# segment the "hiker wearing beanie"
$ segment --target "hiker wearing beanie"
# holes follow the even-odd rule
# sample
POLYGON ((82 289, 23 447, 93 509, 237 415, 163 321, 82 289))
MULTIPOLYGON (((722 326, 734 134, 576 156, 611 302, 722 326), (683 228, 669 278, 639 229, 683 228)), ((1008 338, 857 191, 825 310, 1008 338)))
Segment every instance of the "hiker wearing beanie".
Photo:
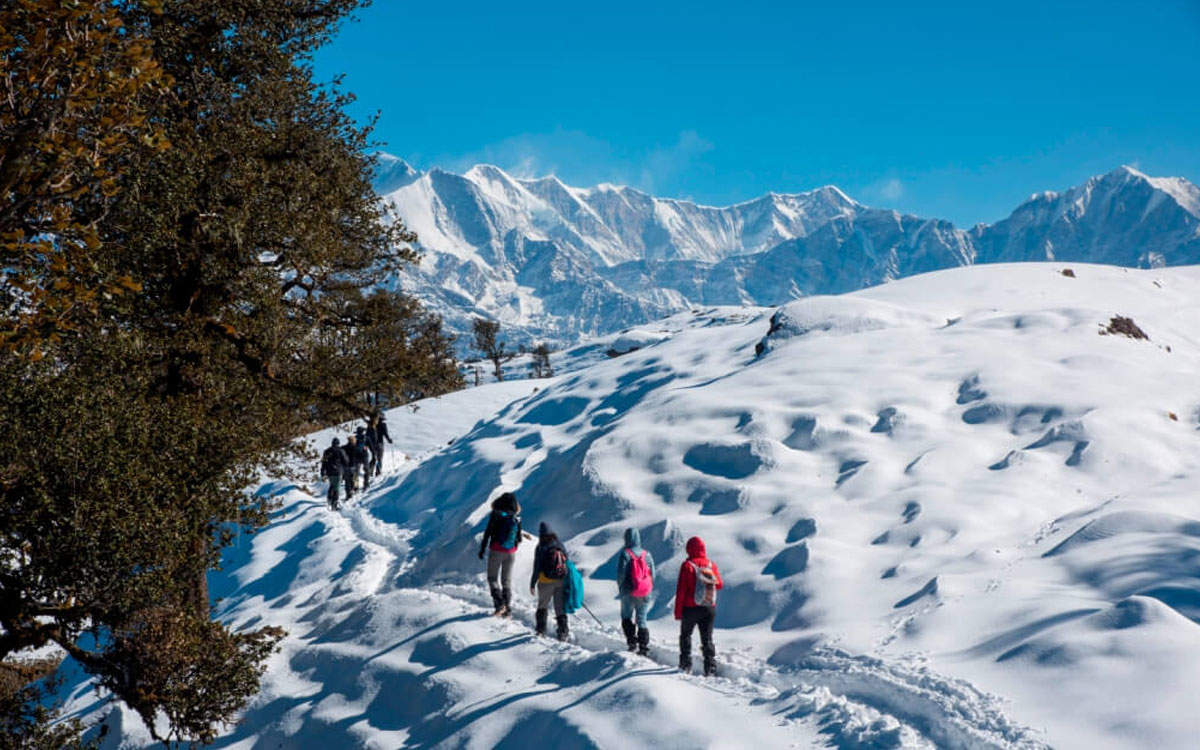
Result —
POLYGON ((627 528, 625 532, 625 544, 617 560, 617 578, 621 625, 630 652, 636 650, 641 655, 648 656, 649 633, 646 617, 652 591, 655 566, 652 555, 641 547, 640 532, 635 528, 627 528))
POLYGON ((716 564, 707 558, 705 546, 700 537, 691 537, 686 544, 688 559, 682 563, 678 579, 675 600, 675 619, 681 620, 680 645, 680 670, 690 672, 692 664, 691 657, 691 638, 693 629, 699 628, 704 676, 715 676, 715 649, 712 638, 716 606, 716 592, 722 588, 723 584, 716 564))
POLYGON ((479 549, 479 559, 483 558, 488 549, 487 576, 496 616, 511 617, 511 586, 512 570, 522 534, 519 505, 514 493, 506 492, 492 502, 492 508, 479 549))
POLYGON ((556 618, 556 636, 559 641, 565 641, 568 636, 568 624, 565 599, 564 580, 567 575, 567 553, 554 531, 543 521, 539 527, 539 543, 535 551, 533 570, 530 585, 530 593, 537 596, 536 625, 536 633, 543 636, 546 632, 549 603, 553 601, 556 618))
POLYGON ((321 475, 328 481, 329 485, 327 500, 331 509, 337 510, 339 506, 339 489, 347 458, 340 445, 340 440, 334 436, 329 447, 323 452, 320 467, 321 475))

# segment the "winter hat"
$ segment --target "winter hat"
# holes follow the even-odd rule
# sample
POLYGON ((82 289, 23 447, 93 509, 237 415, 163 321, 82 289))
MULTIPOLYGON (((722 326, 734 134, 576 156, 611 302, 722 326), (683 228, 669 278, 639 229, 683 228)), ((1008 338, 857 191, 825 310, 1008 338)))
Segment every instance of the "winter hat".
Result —
POLYGON ((547 523, 543 521, 539 525, 539 536, 542 537, 556 536, 555 532, 552 529, 547 523))
POLYGON ((332 444, 333 447, 337 447, 341 444, 340 443, 339 439, 337 437, 333 437, 331 445, 332 444))
POLYGON ((694 536, 687 540, 686 545, 686 550, 689 558, 706 558, 706 548, 704 543, 701 538, 694 536))
POLYGON ((626 548, 635 549, 641 547, 640 533, 638 529, 634 528, 627 528, 624 535, 626 548))

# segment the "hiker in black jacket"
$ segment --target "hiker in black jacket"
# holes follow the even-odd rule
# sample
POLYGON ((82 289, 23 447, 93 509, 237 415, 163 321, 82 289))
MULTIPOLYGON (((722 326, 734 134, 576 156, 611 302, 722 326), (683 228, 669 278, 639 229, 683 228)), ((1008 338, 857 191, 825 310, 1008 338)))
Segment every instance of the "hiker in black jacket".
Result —
POLYGON ((327 500, 332 509, 337 510, 339 506, 339 488, 347 461, 346 455, 340 446, 339 438, 334 437, 329 447, 323 452, 320 469, 323 477, 327 479, 329 485, 327 500))
POLYGON ((343 483, 346 489, 347 501, 352 497, 356 488, 357 472, 357 448, 355 444, 356 441, 354 436, 349 436, 344 451, 347 459, 343 469, 343 483))
POLYGON ((533 569, 530 586, 531 595, 536 595, 538 600, 535 623, 536 634, 545 635, 547 624, 549 603, 553 601, 556 618, 556 636, 559 641, 565 641, 568 636, 568 620, 565 608, 565 596, 564 581, 567 575, 566 562, 568 558, 566 550, 548 524, 542 522, 539 527, 539 543, 535 551, 533 569))
POLYGON ((384 451, 384 441, 391 443, 393 442, 388 432, 387 424, 383 415, 380 414, 370 419, 366 434, 374 440, 374 472, 376 476, 381 475, 384 451))
POLYGON ((514 493, 506 492, 492 502, 492 510, 479 548, 479 558, 483 559, 486 550, 488 550, 487 575, 496 616, 511 617, 511 585, 512 571, 522 534, 519 505, 514 493))

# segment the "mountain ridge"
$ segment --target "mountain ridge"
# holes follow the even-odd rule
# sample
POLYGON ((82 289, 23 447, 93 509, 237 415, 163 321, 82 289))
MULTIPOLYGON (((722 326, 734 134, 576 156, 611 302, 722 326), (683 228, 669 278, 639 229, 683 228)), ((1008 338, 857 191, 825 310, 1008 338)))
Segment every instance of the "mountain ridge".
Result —
POLYGON ((1200 189, 1183 178, 1150 177, 1125 165, 1064 191, 1035 193, 1001 221, 963 229, 946 220, 866 206, 832 184, 796 194, 772 192, 728 206, 709 206, 685 199, 656 197, 632 187, 608 184, 574 188, 554 175, 518 179, 496 165, 478 164, 459 174, 437 167, 421 172, 396 156, 380 155, 375 186, 389 213, 418 233, 422 264, 404 272, 398 281, 445 318, 451 329, 466 333, 474 316, 498 319, 515 344, 544 340, 557 347, 643 323, 698 305, 777 305, 802 296, 847 292, 928 271, 980 263, 1039 261, 1090 262, 1141 268, 1200 263, 1200 189))

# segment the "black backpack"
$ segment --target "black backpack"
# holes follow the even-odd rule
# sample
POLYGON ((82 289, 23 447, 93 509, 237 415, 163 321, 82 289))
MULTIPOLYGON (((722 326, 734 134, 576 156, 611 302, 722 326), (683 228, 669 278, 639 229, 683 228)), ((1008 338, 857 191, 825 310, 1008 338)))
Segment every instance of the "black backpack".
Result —
POLYGON ((562 579, 566 577, 567 573, 567 555, 561 545, 555 544, 543 552, 542 563, 540 572, 548 578, 555 579, 562 579))
POLYGON ((337 459, 341 448, 329 447, 323 453, 321 464, 321 473, 324 477, 341 472, 337 459))

